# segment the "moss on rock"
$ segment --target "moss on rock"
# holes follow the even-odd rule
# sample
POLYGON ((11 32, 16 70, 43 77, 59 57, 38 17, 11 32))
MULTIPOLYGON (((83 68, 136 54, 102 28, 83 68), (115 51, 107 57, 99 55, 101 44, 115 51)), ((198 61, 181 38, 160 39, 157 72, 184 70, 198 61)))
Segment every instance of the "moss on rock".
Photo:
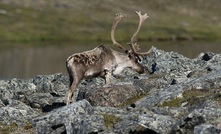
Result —
POLYGON ((183 92, 182 97, 177 97, 168 101, 163 102, 163 103, 157 106, 162 107, 167 107, 165 106, 172 107, 180 107, 184 102, 188 102, 188 105, 194 105, 200 102, 200 100, 205 99, 212 99, 217 101, 221 100, 219 97, 214 97, 215 93, 210 91, 210 90, 194 89, 192 90, 190 90, 183 92))
POLYGON ((108 129, 112 129, 116 123, 117 123, 122 120, 118 117, 114 115, 110 114, 103 114, 104 121, 106 126, 108 129))

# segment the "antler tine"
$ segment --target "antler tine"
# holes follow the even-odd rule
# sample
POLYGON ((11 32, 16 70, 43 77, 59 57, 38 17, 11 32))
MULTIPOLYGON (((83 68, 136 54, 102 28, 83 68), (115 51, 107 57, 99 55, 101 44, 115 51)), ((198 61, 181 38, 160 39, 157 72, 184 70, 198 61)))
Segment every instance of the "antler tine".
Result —
POLYGON ((128 50, 118 43, 115 39, 115 30, 117 26, 121 19, 126 17, 126 15, 121 13, 118 13, 114 16, 116 16, 113 22, 111 32, 111 37, 113 44, 120 48, 121 49, 126 53, 128 52, 128 50))
POLYGON ((136 13, 139 17, 139 24, 137 29, 134 33, 131 39, 131 41, 130 45, 133 52, 138 55, 138 54, 141 55, 147 55, 152 52, 151 51, 150 49, 148 52, 139 53, 137 52, 139 49, 139 47, 136 41, 136 37, 140 29, 142 24, 145 20, 149 18, 149 17, 146 12, 143 16, 141 13, 141 11, 135 11, 136 13))

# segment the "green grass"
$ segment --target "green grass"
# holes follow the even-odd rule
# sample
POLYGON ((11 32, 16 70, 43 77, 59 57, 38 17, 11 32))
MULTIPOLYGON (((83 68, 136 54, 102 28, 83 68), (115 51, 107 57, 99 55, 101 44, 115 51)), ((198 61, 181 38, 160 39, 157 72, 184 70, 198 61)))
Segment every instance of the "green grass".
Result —
POLYGON ((128 42, 131 36, 137 27, 138 19, 137 15, 132 11, 139 10, 149 13, 150 19, 145 22, 138 36, 140 40, 169 40, 173 38, 182 39, 200 39, 209 40, 221 38, 221 9, 219 6, 221 3, 219 0, 213 0, 209 1, 203 0, 188 1, 182 0, 176 1, 178 0, 156 1, 152 0, 146 1, 142 0, 132 1, 126 1, 127 5, 124 1, 114 1, 116 2, 95 0, 93 1, 75 1, 67 0, 58 2, 54 1, 48 1, 44 3, 40 3, 40 1, 17 0, 13 5, 9 2, 14 0, 8 0, 9 4, 4 4, 0 3, 0 10, 5 10, 7 14, 1 13, 0 16, 0 41, 21 42, 44 42, 49 41, 68 42, 70 41, 86 43, 95 42, 103 42, 107 43, 110 42, 110 33, 111 25, 115 13, 122 12, 127 14, 127 18, 121 22, 116 32, 116 38, 120 41, 128 42))
MULTIPOLYGON (((219 93, 217 93, 212 90, 211 91, 209 90, 200 90, 194 89, 196 90, 192 89, 194 90, 185 91, 182 95, 183 95, 183 97, 175 98, 171 100, 163 102, 164 103, 157 105, 160 107, 167 107, 165 106, 172 107, 179 107, 181 106, 183 102, 187 102, 189 103, 187 104, 192 106, 204 101, 210 99, 217 102, 221 104, 221 94, 219 93)), ((219 90, 221 89, 217 89, 215 90, 219 90)))

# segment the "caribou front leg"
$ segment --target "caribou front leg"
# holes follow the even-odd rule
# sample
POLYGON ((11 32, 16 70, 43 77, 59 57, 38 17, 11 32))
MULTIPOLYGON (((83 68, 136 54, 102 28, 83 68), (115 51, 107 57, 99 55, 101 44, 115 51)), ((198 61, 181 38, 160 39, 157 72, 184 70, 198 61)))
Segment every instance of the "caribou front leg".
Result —
POLYGON ((113 83, 114 80, 113 79, 112 73, 108 70, 105 70, 104 73, 105 73, 104 78, 105 76, 105 83, 104 87, 111 87, 113 83))

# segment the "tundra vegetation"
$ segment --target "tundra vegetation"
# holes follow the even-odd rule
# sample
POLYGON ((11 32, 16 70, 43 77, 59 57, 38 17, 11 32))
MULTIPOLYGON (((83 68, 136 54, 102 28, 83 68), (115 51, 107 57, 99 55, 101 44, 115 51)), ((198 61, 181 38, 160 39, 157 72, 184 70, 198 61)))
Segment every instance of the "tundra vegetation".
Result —
MULTIPOLYGON (((139 33, 139 40, 190 40, 195 39, 200 40, 209 40, 220 39, 221 35, 221 15, 220 0, 212 0, 208 1, 204 0, 188 1, 182 0, 178 1, 174 0, 158 1, 151 0, 147 2, 142 0, 132 1, 128 1, 126 5, 124 1, 117 1, 113 2, 96 0, 92 1, 73 1, 69 0, 61 1, 39 1, 19 0, 15 1, 11 0, 0 0, 0 27, 1 31, 0 36, 0 41, 27 42, 43 42, 54 41, 57 43, 64 44, 64 42, 72 42, 85 43, 83 44, 94 42, 110 42, 109 33, 112 20, 112 14, 119 12, 127 14, 131 14, 136 10, 140 10, 147 13, 151 18, 148 25, 143 26, 144 30, 139 33)), ((127 27, 132 27, 137 24, 136 16, 133 16, 125 21, 125 24, 121 25, 116 38, 120 41, 127 41, 132 35, 126 33, 133 33, 133 29, 127 27)))

